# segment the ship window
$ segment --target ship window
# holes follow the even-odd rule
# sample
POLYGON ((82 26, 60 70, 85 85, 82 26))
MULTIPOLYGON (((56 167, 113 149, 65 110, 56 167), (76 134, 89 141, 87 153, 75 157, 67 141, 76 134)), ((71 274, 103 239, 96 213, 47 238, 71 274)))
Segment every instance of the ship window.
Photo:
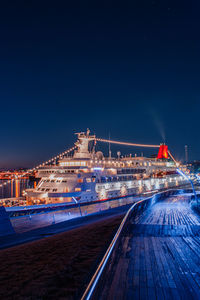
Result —
POLYGON ((50 182, 50 180, 45 181, 48 182, 50 182))
POLYGON ((47 187, 46 191, 50 191, 49 187, 48 189, 47 187))
POLYGON ((55 181, 59 183, 61 181, 59 180, 55 181))
POLYGON ((55 180, 51 180, 51 182, 55 182, 55 180))
POLYGON ((62 183, 66 183, 68 181, 64 180, 63 179, 62 183))
POLYGON ((57 190, 58 189, 53 189, 53 192, 56 192, 57 190))
POLYGON ((42 188, 41 191, 44 191, 46 189, 42 188))

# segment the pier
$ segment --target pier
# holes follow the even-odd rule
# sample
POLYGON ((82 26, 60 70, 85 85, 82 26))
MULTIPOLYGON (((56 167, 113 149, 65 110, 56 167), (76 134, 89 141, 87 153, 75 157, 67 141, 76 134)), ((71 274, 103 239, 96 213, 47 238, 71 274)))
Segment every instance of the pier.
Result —
POLYGON ((107 252, 104 258, 88 286, 82 299, 199 299, 200 291, 200 216, 193 211, 186 195, 173 195, 168 198, 162 199, 153 204, 151 203, 141 204, 130 212, 113 245, 107 252))
POLYGON ((73 295, 78 299, 178 299, 199 299, 200 285, 200 217, 193 209, 191 205, 192 195, 191 190, 174 189, 161 192, 140 200, 129 205, 128 213, 124 206, 103 211, 99 214, 94 214, 36 229, 29 232, 14 234, 1 238, 1 248, 5 248, 1 252, 0 258, 4 276, 1 285, 5 295, 26 296, 27 291, 33 291, 33 281, 42 288, 40 292, 41 297, 50 295, 53 288, 57 296, 73 295), (21 266, 21 276, 19 281, 14 260, 25 262, 21 266), (5 283, 9 271, 9 289, 5 291, 5 283), (49 267, 43 271, 43 275, 40 274, 42 265, 46 265, 48 263, 49 267), (60 265, 55 276, 51 273, 56 265, 60 265), (82 247, 74 252, 75 244, 82 247), (22 289, 25 283, 28 290, 22 289), (34 278, 41 278, 37 283, 34 278), (17 291, 15 284, 18 279, 17 291), (73 263, 76 256, 77 263, 73 263), (48 277, 48 284, 44 279, 48 277), (25 256, 28 250, 30 255, 25 256), (29 274, 28 279, 24 275, 29 274))

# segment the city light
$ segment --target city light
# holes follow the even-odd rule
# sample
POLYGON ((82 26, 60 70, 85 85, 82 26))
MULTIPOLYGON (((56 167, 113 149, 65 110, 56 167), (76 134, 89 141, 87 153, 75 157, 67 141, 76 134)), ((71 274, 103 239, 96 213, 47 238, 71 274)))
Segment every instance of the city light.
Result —
MULTIPOLYGON (((29 169, 21 175, 18 175, 17 178, 20 179, 21 179, 28 174, 33 172, 37 170, 43 166, 47 165, 51 162, 55 161, 56 159, 61 157, 67 154, 68 154, 77 148, 77 146, 73 146, 73 147, 67 150, 66 150, 60 154, 38 165, 31 169, 29 169)), ((4 185, 6 185, 11 182, 9 180, 5 182, 4 181, 4 185)), ((0 185, 1 188, 3 186, 1 185, 0 185)))

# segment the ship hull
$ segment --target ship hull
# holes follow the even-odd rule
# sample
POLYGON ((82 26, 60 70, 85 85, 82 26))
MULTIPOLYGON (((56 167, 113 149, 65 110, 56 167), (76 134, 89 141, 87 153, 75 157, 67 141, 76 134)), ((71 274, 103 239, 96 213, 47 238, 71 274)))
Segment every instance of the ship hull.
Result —
POLYGON ((34 191, 29 191, 27 198, 27 205, 42 204, 63 203, 90 202, 98 200, 109 200, 138 195, 144 193, 148 193, 164 189, 176 187, 180 185, 184 184, 184 178, 180 176, 176 175, 177 176, 168 176, 164 178, 157 178, 142 180, 111 182, 98 183, 90 184, 90 189, 85 188, 85 191, 79 192, 63 193, 46 193, 45 197, 41 198, 41 194, 34 191))

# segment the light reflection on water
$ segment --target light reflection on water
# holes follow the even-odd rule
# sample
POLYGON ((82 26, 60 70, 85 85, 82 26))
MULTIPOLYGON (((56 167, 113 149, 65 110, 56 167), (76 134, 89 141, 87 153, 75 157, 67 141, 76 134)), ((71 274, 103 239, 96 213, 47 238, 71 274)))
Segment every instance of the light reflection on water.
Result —
POLYGON ((29 188, 33 187, 33 182, 30 182, 29 179, 13 179, 11 180, 0 180, 0 199, 7 198, 18 197, 22 196, 22 194, 23 190, 29 188))

